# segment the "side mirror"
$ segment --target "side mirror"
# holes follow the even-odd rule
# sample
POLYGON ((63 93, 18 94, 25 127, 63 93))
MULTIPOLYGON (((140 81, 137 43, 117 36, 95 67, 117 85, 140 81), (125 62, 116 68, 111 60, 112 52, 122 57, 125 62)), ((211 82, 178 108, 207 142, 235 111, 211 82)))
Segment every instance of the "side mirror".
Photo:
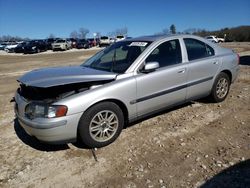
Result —
POLYGON ((159 63, 157 62, 147 62, 141 72, 145 73, 149 73, 154 71, 159 68, 159 63))

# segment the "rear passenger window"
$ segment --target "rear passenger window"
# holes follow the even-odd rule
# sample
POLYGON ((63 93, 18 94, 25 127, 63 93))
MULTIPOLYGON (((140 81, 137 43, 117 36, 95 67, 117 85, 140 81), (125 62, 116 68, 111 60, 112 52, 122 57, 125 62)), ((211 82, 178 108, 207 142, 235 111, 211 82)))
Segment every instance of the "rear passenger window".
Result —
POLYGON ((181 50, 179 42, 179 40, 170 40, 172 41, 168 41, 161 44, 153 50, 153 52, 147 57, 146 62, 158 62, 160 67, 171 66, 169 65, 177 64, 182 62, 181 50))
POLYGON ((186 38, 184 40, 186 47, 189 61, 193 60, 207 57, 215 55, 214 54, 214 49, 205 43, 201 41, 194 39, 186 38))

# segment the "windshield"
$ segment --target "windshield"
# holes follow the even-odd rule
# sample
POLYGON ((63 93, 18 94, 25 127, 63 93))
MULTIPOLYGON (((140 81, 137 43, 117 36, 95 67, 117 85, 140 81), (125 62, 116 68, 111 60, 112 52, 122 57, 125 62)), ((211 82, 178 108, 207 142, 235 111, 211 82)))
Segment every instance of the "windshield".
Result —
POLYGON ((151 42, 139 41, 121 41, 123 42, 118 42, 103 50, 98 53, 85 62, 82 66, 105 71, 119 73, 124 73, 129 67, 144 50, 148 47, 151 42))
POLYGON ((125 37, 123 36, 118 36, 115 38, 122 39, 125 37))
POLYGON ((63 43, 67 41, 65 40, 60 39, 55 42, 57 43, 63 43))
POLYGON ((104 36, 100 38, 103 40, 105 40, 109 38, 104 36))

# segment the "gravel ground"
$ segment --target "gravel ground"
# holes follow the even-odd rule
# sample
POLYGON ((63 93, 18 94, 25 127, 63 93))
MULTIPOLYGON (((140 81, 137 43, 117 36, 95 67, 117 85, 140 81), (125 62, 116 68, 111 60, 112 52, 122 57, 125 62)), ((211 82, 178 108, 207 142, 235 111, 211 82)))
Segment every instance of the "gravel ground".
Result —
POLYGON ((25 133, 15 119, 12 106, 9 102, 18 86, 15 80, 27 71, 41 67, 74 65, 80 63, 99 49, 37 54, 33 55, 4 55, 0 53, 0 159, 0 187, 115 187, 208 187, 250 187, 250 87, 250 43, 230 43, 221 45, 232 48, 241 54, 240 73, 237 80, 232 86, 228 97, 224 102, 217 104, 210 103, 206 100, 194 101, 148 118, 134 124, 123 130, 117 141, 106 147, 95 151, 98 162, 94 159, 91 151, 83 148, 76 144, 70 144, 57 146, 42 144, 25 133))

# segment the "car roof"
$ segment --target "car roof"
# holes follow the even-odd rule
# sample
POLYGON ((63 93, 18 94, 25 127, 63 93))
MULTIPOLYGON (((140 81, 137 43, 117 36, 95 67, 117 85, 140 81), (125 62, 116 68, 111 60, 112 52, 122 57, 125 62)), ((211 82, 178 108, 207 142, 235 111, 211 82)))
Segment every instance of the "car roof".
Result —
POLYGON ((128 39, 126 40, 133 41, 148 41, 152 42, 157 41, 162 39, 171 38, 169 37, 173 37, 177 36, 176 37, 192 36, 194 35, 179 34, 166 34, 162 35, 154 35, 144 36, 128 39))
POLYGON ((125 40, 128 41, 145 41, 152 42, 159 41, 164 39, 179 38, 192 38, 197 39, 203 41, 204 41, 204 38, 194 35, 188 34, 166 34, 162 35, 154 35, 144 36, 128 39, 125 40))

